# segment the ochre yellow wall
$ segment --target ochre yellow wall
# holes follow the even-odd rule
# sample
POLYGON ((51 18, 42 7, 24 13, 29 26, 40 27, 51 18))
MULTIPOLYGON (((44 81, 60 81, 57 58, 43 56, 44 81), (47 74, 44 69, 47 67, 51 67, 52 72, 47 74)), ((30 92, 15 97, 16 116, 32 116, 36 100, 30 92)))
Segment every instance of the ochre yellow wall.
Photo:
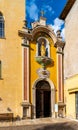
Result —
POLYGON ((5 104, 5 109, 4 106, 0 112, 1 113, 7 111, 8 106, 12 111, 14 114, 14 116, 18 116, 16 115, 22 116, 22 108, 20 104, 22 101, 22 54, 21 39, 18 35, 18 30, 21 30, 23 26, 23 21, 25 18, 25 0, 12 0, 14 1, 8 0, 0 0, 0 10, 3 14, 5 22, 5 37, 4 39, 0 39, 0 59, 2 62, 2 80, 0 80, 0 96, 2 100, 3 104, 5 104))
POLYGON ((65 95, 64 93, 65 97, 66 109, 66 115, 69 117, 76 118, 76 112, 75 99, 75 92, 78 91, 78 75, 74 75, 76 76, 73 76, 68 79, 66 79, 64 89, 65 87, 65 95))
MULTIPOLYGON (((30 93, 31 97, 30 100, 32 103, 32 88, 36 80, 39 78, 37 73, 37 69, 42 68, 42 66, 37 63, 35 59, 36 55, 36 41, 32 41, 31 43, 30 41, 30 93)), ((49 41, 50 45, 50 55, 54 62, 54 66, 48 66, 47 69, 50 73, 50 80, 53 82, 55 87, 57 87, 57 68, 56 65, 57 67, 56 63, 57 65, 56 61, 57 63, 56 55, 56 47, 55 49, 54 44, 51 38, 49 37, 47 37, 49 41)))

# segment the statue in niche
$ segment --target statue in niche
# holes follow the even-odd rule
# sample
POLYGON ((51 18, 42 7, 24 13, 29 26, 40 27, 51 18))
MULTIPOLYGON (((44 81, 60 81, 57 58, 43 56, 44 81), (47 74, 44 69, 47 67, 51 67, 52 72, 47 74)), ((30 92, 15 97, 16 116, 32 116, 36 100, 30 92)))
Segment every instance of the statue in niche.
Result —
POLYGON ((49 57, 48 56, 48 48, 46 46, 46 51, 45 56, 49 57))
POLYGON ((46 50, 44 42, 42 40, 41 49, 41 56, 45 56, 46 52, 46 50))

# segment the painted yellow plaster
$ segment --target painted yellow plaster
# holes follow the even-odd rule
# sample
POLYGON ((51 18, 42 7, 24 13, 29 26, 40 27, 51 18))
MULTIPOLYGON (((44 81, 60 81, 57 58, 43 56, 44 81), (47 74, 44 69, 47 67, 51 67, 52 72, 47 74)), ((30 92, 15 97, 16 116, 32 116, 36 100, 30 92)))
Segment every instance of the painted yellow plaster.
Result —
POLYGON ((78 90, 78 75, 74 75, 76 76, 71 76, 71 77, 65 80, 65 94, 63 95, 65 95, 66 109, 66 113, 68 117, 76 118, 76 110, 75 97, 75 92, 77 92, 78 90))
MULTIPOLYGON (((30 100, 32 104, 32 89, 35 82, 38 78, 39 78, 37 72, 36 74, 37 70, 38 69, 43 67, 37 63, 35 59, 36 55, 36 41, 32 41, 34 42, 30 42, 30 91, 31 99, 30 100)), ((49 70, 50 74, 50 79, 53 83, 56 89, 57 89, 57 66, 56 68, 57 64, 56 53, 56 47, 55 49, 54 44, 52 40, 48 35, 47 37, 50 43, 50 55, 54 62, 54 66, 49 66, 48 65, 47 70, 49 70)))
POLYGON ((8 113, 7 108, 9 107, 14 114, 14 116, 18 116, 22 117, 22 108, 20 104, 21 104, 22 100, 22 54, 21 39, 18 35, 18 30, 23 28, 23 21, 25 18, 25 0, 13 0, 15 1, 7 0, 0 0, 0 10, 2 13, 4 17, 5 23, 5 37, 2 39, 0 39, 0 59, 2 62, 2 80, 0 80, 0 96, 2 100, 3 104, 5 104, 5 107, 2 108, 2 111, 0 111, 1 114, 4 108, 4 114, 7 110, 8 113))

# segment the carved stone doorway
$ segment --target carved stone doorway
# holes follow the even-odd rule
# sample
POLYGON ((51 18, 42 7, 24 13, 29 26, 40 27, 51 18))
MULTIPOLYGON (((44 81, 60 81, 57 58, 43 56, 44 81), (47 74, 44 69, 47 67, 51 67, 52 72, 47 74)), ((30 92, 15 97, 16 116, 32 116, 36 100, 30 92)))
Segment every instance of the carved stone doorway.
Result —
POLYGON ((36 118, 49 117, 51 116, 51 91, 50 86, 48 82, 44 80, 39 81, 36 85, 36 96, 35 94, 36 98, 36 118))

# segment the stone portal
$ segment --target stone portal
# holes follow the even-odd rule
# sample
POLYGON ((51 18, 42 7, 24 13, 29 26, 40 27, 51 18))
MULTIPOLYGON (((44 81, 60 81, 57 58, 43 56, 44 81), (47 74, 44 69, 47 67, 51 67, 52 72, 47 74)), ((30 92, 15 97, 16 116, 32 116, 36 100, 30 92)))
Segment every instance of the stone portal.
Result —
POLYGON ((36 86, 36 118, 49 117, 51 116, 51 92, 49 83, 46 81, 42 80, 38 82, 36 86))

